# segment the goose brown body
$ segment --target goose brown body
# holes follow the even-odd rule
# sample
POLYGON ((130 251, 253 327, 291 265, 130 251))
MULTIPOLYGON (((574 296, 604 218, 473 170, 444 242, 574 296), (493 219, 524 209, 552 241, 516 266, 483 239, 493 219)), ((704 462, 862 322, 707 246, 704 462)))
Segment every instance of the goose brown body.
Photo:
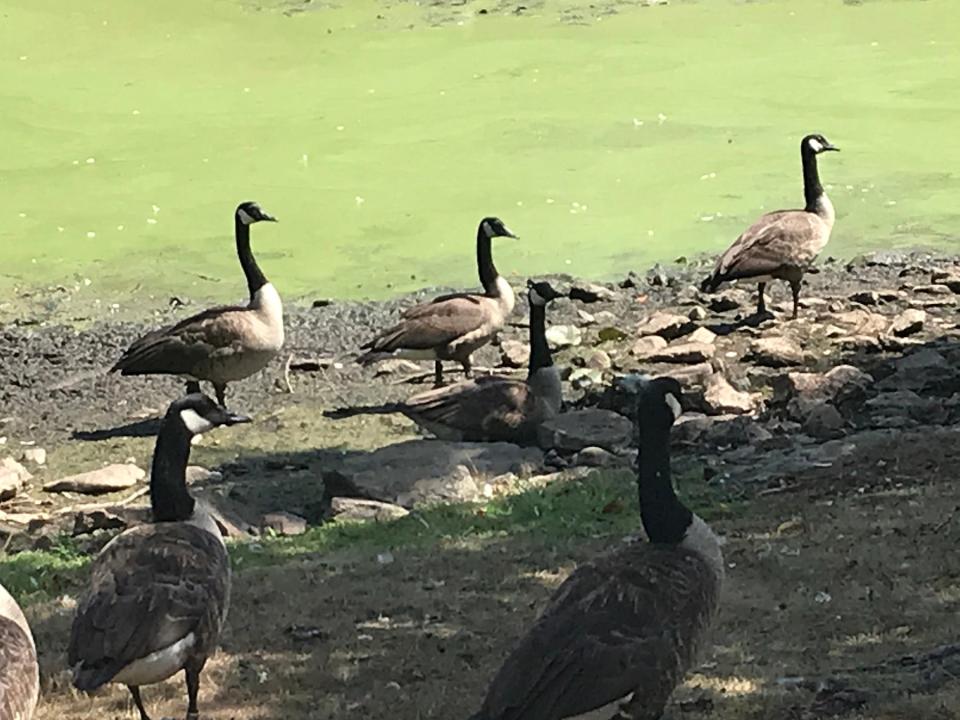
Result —
POLYGON ((31 720, 39 697, 39 670, 35 645, 29 625, 20 607, 4 587, 0 584, 0 720, 31 720))

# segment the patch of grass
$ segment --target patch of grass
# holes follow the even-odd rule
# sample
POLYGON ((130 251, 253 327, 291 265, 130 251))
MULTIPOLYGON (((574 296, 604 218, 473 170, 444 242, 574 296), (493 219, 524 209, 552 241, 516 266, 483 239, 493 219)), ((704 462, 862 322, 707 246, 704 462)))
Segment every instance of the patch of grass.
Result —
MULTIPOLYGON (((230 551, 234 569, 271 565, 311 556, 326 555, 343 550, 389 550, 405 547, 424 547, 471 539, 489 539, 509 535, 524 535, 559 544, 578 538, 624 535, 638 530, 640 526, 633 472, 621 471, 597 471, 581 479, 563 481, 478 503, 439 505, 391 522, 335 522, 309 529, 305 534, 293 537, 264 537, 256 542, 231 544, 230 551)), ((28 604, 59 595, 75 586, 90 559, 72 539, 64 538, 50 551, 30 551, 0 559, 0 576, 13 595, 28 604)), ((736 511, 743 502, 735 493, 703 483, 698 467, 677 474, 682 496, 696 512, 710 520, 736 511)))

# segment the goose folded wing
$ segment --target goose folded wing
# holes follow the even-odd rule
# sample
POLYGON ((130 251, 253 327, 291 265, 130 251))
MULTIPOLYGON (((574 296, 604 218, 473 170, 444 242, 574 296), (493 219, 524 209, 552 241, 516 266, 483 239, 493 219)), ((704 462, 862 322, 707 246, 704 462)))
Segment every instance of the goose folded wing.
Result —
POLYGON ((35 650, 29 638, 19 625, 6 618, 0 618, 0 717, 9 718, 25 717, 35 704, 38 692, 38 675, 35 650))
POLYGON ((71 668, 80 665, 78 676, 85 675, 87 686, 96 687, 108 681, 127 664, 168 647, 203 627, 218 627, 226 605, 228 590, 228 561, 225 549, 215 537, 196 527, 177 523, 141 527, 125 533, 106 547, 95 563, 91 590, 80 604, 73 624, 68 652, 68 661, 71 668))
POLYGON ((411 349, 429 349, 451 343, 467 334, 481 330, 489 322, 483 303, 467 296, 458 296, 443 301, 417 306, 410 309, 401 322, 384 332, 365 347, 370 347, 378 351, 390 351, 402 348, 411 349))
POLYGON ((406 404, 410 409, 435 422, 442 422, 457 427, 476 426, 486 417, 493 415, 504 417, 521 412, 527 400, 529 389, 526 383, 500 377, 490 376, 424 392, 410 397, 406 404))
POLYGON ((721 279, 728 280, 767 276, 789 266, 803 265, 814 259, 804 245, 798 242, 805 234, 814 230, 819 220, 815 215, 801 211, 778 211, 764 216, 756 223, 745 231, 718 260, 714 275, 721 279))

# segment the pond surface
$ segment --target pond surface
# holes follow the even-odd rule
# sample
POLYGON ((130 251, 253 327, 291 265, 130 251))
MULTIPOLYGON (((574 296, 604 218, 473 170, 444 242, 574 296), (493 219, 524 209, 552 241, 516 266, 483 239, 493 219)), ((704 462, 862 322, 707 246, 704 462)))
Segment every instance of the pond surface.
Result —
POLYGON ((824 158, 820 170, 840 215, 829 253, 846 256, 862 249, 924 244, 956 249, 960 225, 960 53, 954 0, 820 0, 752 2, 713 0, 647 8, 631 3, 525 2, 471 2, 458 6, 348 0, 343 8, 313 3, 165 0, 162 4, 116 0, 6 0, 0 20, 0 195, 0 291, 51 283, 85 284, 106 299, 135 291, 227 299, 242 296, 243 287, 232 247, 232 210, 239 200, 256 199, 282 222, 254 229, 254 244, 266 273, 287 296, 379 297, 425 285, 475 285, 474 230, 483 214, 500 215, 522 238, 499 241, 494 254, 502 272, 524 276, 560 271, 603 278, 679 256, 721 250, 761 211, 802 203, 798 144, 803 133, 819 130, 844 150, 824 158))

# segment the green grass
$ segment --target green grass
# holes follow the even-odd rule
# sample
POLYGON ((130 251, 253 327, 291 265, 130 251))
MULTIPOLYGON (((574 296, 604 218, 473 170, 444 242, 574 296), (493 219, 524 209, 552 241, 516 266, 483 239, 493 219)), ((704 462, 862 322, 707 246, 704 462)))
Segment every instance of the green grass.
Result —
POLYGON ((0 58, 5 223, 0 228, 0 290, 62 283, 73 291, 73 306, 121 301, 139 289, 164 304, 170 295, 235 299, 245 291, 231 250, 231 210, 240 199, 258 199, 283 222, 256 230, 254 241, 268 275, 287 296, 377 297, 432 284, 475 285, 471 246, 481 215, 500 214, 523 238, 495 248, 500 270, 524 276, 570 269, 583 276, 612 275, 659 260, 720 250, 762 210, 801 202, 798 138, 820 130, 844 149, 821 168, 840 214, 831 253, 916 243, 955 245, 960 144, 944 141, 957 126, 960 92, 955 0, 843 2, 839 0, 711 0, 644 9, 617 3, 558 0, 519 15, 477 14, 481 0, 458 5, 360 0, 286 17, 286 0, 145 3, 99 0, 68 7, 58 0, 6 0, 0 58), (571 8, 582 16, 582 25, 561 21, 571 8), (437 13, 460 21, 433 27, 437 13))
MULTIPOLYGON (((380 551, 408 547, 432 547, 463 540, 493 538, 506 535, 523 536, 533 541, 566 542, 585 537, 619 536, 638 531, 639 523, 633 474, 628 472, 595 472, 583 479, 559 482, 545 488, 530 489, 480 504, 439 505, 391 522, 336 522, 309 529, 305 534, 293 537, 263 537, 255 542, 231 543, 230 552, 235 570, 324 556, 341 551, 380 551)), ((0 576, 12 594, 28 604, 75 590, 84 579, 84 569, 90 558, 80 552, 75 542, 64 537, 52 551, 22 553, 0 559, 0 576)), ((737 491, 711 486, 698 479, 699 467, 678 478, 681 494, 694 510, 710 521, 739 510, 744 500, 737 491)))

